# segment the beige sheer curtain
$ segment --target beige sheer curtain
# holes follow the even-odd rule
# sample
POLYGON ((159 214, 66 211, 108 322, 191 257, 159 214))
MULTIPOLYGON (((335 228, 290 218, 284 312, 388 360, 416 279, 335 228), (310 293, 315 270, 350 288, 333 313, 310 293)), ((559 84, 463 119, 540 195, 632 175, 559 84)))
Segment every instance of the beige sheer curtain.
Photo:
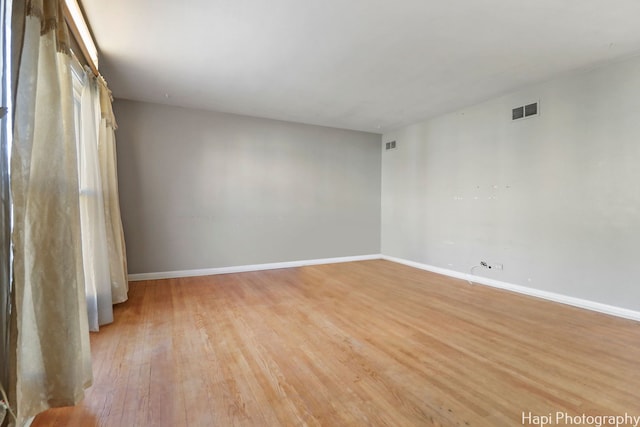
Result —
POLYGON ((100 94, 101 117, 98 148, 99 152, 106 222, 107 226, 107 239, 109 255, 113 304, 127 301, 128 284, 125 242, 119 204, 115 136, 116 123, 112 108, 112 97, 105 81, 99 76, 98 83, 100 94))
POLYGON ((98 136, 101 118, 100 105, 100 93, 97 80, 91 73, 86 71, 76 62, 74 66, 74 87, 76 91, 76 100, 78 140, 78 167, 79 171, 81 234, 89 330, 98 332, 99 326, 113 322, 113 303, 107 235, 107 226, 105 214, 100 162, 98 152, 98 136))
POLYGON ((113 305, 127 300, 128 285, 124 238, 120 214, 117 186, 114 126, 115 121, 111 107, 111 95, 102 77, 95 78, 89 69, 86 73, 81 69, 74 72, 78 76, 80 113, 78 146, 79 151, 80 209, 86 296, 87 300, 89 327, 90 331, 99 331, 99 326, 113 322, 113 305))
POLYGON ((16 97, 11 178, 14 207, 14 273, 15 305, 12 313, 15 341, 13 346, 11 394, 19 425, 32 416, 50 407, 76 404, 83 396, 83 390, 91 384, 92 379, 80 233, 78 172, 68 37, 58 0, 26 0, 27 15, 16 97))

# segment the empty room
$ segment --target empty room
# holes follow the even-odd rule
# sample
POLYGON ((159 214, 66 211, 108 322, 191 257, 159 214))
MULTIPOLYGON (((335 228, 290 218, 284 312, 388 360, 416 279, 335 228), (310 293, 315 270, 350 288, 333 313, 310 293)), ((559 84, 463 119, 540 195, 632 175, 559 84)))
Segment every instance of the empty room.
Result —
POLYGON ((0 237, 0 427, 417 426, 640 426, 640 3, 635 0, 530 1, 496 0, 268 0, 137 0, 1 0, 0 237))

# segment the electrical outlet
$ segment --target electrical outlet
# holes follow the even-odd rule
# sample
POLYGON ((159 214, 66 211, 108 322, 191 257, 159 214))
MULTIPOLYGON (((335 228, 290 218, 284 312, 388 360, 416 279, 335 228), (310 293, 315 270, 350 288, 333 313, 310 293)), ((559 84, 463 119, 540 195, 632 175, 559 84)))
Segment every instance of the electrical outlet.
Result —
POLYGON ((485 261, 481 261, 479 266, 489 269, 503 270, 503 264, 490 264, 485 261))

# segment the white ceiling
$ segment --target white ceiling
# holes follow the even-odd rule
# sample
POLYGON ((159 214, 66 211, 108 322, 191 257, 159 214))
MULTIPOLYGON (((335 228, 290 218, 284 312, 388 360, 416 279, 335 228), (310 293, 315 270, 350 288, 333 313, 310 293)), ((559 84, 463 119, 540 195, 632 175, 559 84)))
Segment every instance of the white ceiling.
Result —
POLYGON ((479 102, 524 85, 573 70, 640 53, 640 0, 174 0, 81 0, 100 51, 101 69, 116 97, 380 133, 479 102))

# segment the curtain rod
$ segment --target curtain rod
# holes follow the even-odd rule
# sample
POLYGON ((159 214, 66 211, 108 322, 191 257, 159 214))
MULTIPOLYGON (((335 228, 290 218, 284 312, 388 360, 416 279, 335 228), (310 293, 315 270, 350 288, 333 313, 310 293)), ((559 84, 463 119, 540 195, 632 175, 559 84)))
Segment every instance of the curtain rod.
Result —
POLYGON ((85 58, 94 74, 94 75, 99 76, 98 65, 98 52, 95 44, 81 10, 77 0, 63 0, 63 9, 66 21, 74 37, 78 43, 82 52, 82 54, 85 58))

